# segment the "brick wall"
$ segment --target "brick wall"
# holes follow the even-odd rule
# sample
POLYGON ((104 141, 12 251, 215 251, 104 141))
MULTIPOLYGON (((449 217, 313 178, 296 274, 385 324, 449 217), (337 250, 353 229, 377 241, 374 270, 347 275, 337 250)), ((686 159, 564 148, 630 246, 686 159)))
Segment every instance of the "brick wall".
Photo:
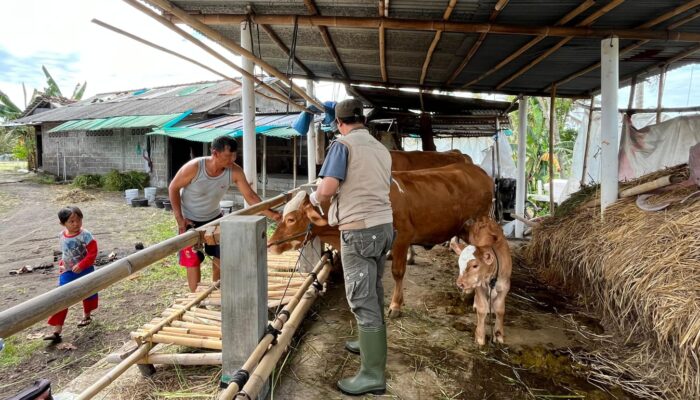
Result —
MULTIPOLYGON (((81 174, 104 174, 114 169, 121 171, 146 171, 146 162, 141 155, 146 148, 146 129, 112 129, 111 130, 51 132, 43 134, 43 167, 44 171, 54 174, 71 178, 81 174)), ((151 184, 160 187, 165 187, 167 183, 167 142, 164 136, 154 135, 149 137, 151 144, 151 159, 153 163, 153 170, 151 174, 151 184)))

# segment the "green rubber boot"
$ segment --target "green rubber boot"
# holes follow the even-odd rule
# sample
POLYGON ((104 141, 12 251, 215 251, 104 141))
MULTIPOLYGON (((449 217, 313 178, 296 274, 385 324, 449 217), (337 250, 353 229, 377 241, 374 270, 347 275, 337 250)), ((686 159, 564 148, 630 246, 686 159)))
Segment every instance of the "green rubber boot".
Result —
POLYGON ((350 341, 346 341, 345 345, 345 349, 351 353, 359 355, 360 353, 360 347, 359 340, 352 340, 350 341))
POLYGON ((361 365, 359 372, 355 376, 339 380, 337 384, 338 388, 344 393, 350 395, 360 395, 368 393, 379 395, 385 393, 386 389, 385 371, 387 355, 386 325, 379 328, 359 328, 359 342, 361 365))

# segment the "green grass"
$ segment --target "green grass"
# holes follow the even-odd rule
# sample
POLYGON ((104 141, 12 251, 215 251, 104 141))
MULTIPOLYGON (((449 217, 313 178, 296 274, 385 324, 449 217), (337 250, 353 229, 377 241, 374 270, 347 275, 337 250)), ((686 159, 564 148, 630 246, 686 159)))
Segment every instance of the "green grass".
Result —
POLYGON ((15 171, 19 169, 26 169, 27 167, 27 162, 25 161, 0 161, 0 171, 15 171))
POLYGON ((0 368, 12 367, 19 364, 24 360, 30 358, 34 352, 41 348, 44 342, 40 339, 30 340, 24 340, 15 336, 6 339, 5 343, 5 347, 1 353, 0 351, 0 368))
POLYGON ((52 175, 48 174, 38 173, 39 174, 29 176, 23 181, 27 181, 39 184, 52 184, 56 183, 56 177, 52 175))

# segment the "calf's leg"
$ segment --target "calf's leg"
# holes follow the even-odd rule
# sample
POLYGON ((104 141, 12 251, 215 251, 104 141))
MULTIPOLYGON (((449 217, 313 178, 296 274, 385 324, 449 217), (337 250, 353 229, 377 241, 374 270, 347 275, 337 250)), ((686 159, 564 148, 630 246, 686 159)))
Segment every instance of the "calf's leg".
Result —
POLYGON ((505 301, 507 293, 506 291, 499 291, 492 299, 492 308, 495 313, 496 320, 495 323, 494 338, 491 339, 498 343, 504 343, 504 323, 505 305, 505 301))
POLYGON ((474 302, 474 307, 476 311, 477 316, 477 320, 475 334, 475 340, 478 345, 482 346, 486 343, 485 338, 486 334, 485 329, 485 325, 486 319, 488 312, 488 301, 486 297, 485 288, 477 287, 475 291, 474 302))

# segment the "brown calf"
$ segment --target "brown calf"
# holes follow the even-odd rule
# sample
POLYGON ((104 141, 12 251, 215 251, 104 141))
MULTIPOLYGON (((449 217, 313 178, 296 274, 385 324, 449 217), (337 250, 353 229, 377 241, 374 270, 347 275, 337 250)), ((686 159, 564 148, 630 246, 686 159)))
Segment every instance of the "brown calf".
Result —
POLYGON ((460 272, 457 281, 457 286, 466 293, 475 292, 474 305, 477 315, 475 339, 479 345, 485 345, 485 321, 488 313, 495 313, 496 319, 492 340, 500 343, 504 343, 504 324, 505 300, 510 287, 510 280, 512 269, 512 260, 510 250, 501 228, 496 222, 489 218, 482 217, 469 227, 469 246, 460 244, 453 240, 450 247, 460 256, 459 261, 460 272))

